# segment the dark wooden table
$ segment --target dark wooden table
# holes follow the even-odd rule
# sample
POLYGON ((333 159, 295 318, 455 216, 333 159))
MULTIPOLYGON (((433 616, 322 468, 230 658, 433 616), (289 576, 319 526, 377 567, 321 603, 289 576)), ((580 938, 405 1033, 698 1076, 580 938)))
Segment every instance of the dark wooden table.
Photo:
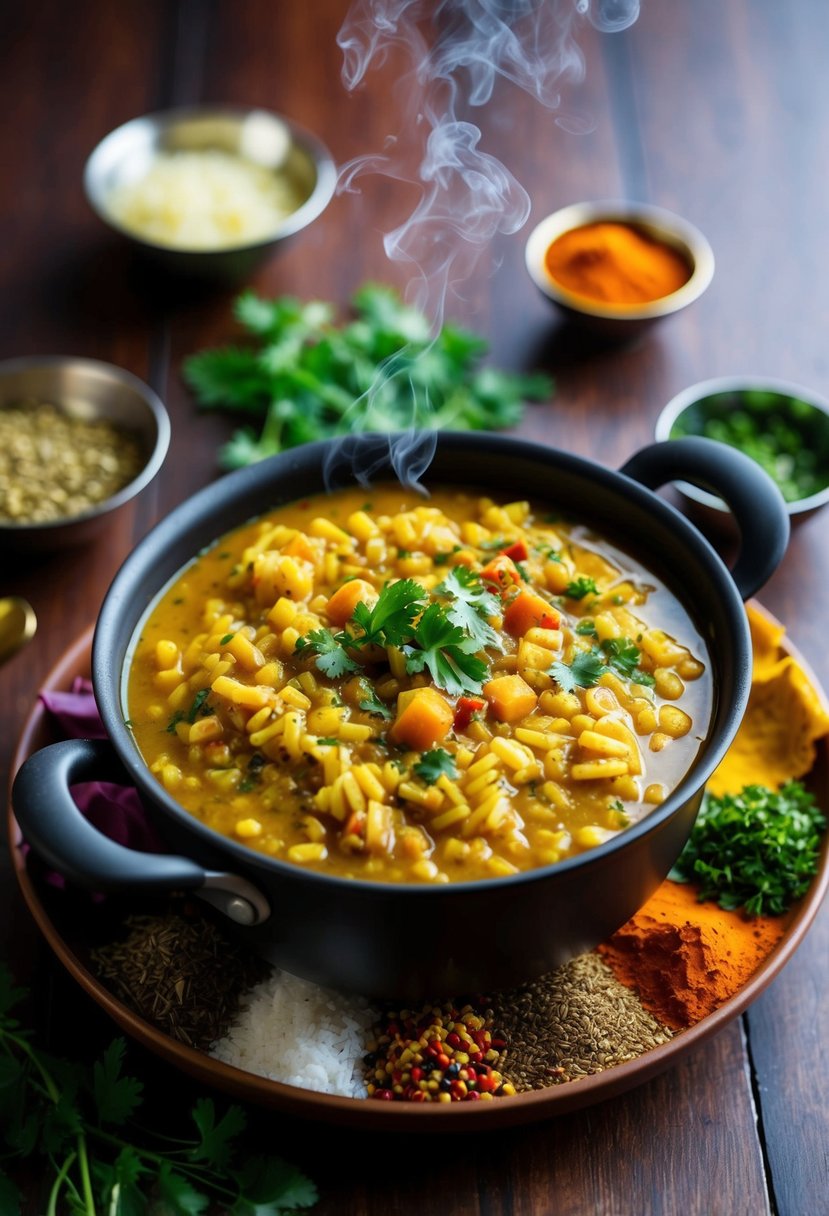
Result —
MULTIPOLYGON (((600 34, 562 0, 584 63, 584 78, 564 77, 557 113, 501 80, 489 105, 475 113, 486 150, 501 158, 531 195, 534 217, 581 198, 630 196, 679 210, 707 233, 718 259, 714 284, 699 302, 633 347, 589 354, 569 341, 523 271, 523 234, 498 237, 448 301, 447 313, 490 337, 494 362, 513 370, 546 365, 558 378, 554 401, 530 408, 521 432, 615 466, 649 439, 660 406, 687 384, 720 374, 751 372, 788 378, 829 394, 829 297, 826 165, 829 161, 829 9, 819 0, 699 0, 686 6, 645 0, 639 20, 622 34, 600 34)), ((207 100, 262 105, 287 113, 323 137, 339 162, 382 149, 387 135, 399 132, 394 58, 353 96, 342 89, 336 35, 346 11, 345 0, 150 0, 112 4, 99 0, 3 5, 0 152, 3 169, 0 304, 2 355, 71 353, 111 360, 149 381, 166 401, 174 421, 170 456, 155 485, 93 545, 42 560, 6 559, 0 566, 0 591, 28 595, 40 616, 37 642, 3 669, 0 732, 4 767, 40 682, 68 645, 92 622, 117 564, 158 517, 217 475, 214 451, 229 429, 225 419, 199 416, 179 376, 183 356, 231 336, 230 290, 169 291, 148 280, 90 212, 80 189, 84 157, 109 129, 143 112, 207 100)), ((657 1080, 585 1112, 512 1132, 440 1141, 365 1140, 251 1111, 253 1129, 308 1169, 321 1187, 320 1213, 641 1214, 818 1216, 829 1211, 829 965, 829 911, 825 907, 798 954, 746 1014, 657 1080)), ((345 301, 366 277, 405 284, 405 270, 386 261, 381 235, 406 217, 414 199, 410 188, 367 176, 359 194, 345 194, 252 281, 259 291, 345 301)), ((789 553, 762 596, 829 687, 829 511, 797 528, 789 553)), ((79 1041, 108 1041, 113 1028, 51 961, 23 907, 4 857, 0 930, 5 957, 42 994, 37 1013, 43 1031, 66 1048, 68 1026, 85 1027, 79 1041)), ((166 1068, 138 1052, 138 1064, 156 1093, 190 1091, 166 1068)))

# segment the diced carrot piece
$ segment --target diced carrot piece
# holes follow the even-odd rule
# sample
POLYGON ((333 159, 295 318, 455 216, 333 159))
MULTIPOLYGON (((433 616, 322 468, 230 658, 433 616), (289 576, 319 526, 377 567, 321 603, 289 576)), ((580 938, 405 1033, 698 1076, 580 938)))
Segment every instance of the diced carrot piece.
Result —
POLYGON ((512 559, 504 553, 498 553, 480 572, 482 580, 495 584, 502 594, 517 586, 523 584, 520 575, 512 559))
POLYGON ((343 583, 329 598, 326 607, 326 615, 333 624, 343 625, 352 618, 357 604, 362 601, 370 608, 378 598, 378 594, 375 588, 364 580, 358 578, 343 583))
POLYGON ((495 717, 502 722, 511 722, 519 720, 532 712, 537 703, 537 695, 529 685, 518 675, 505 675, 491 680, 484 685, 483 692, 495 717))
POLYGON ((426 687, 413 690, 411 696, 401 693, 398 699, 398 711, 396 719, 389 732, 391 742, 405 744, 415 750, 422 751, 427 750, 445 738, 453 723, 453 709, 436 689, 426 687))
POLYGON ((528 549, 524 539, 519 539, 509 546, 502 550, 503 554, 509 557, 512 561, 516 562, 525 561, 528 557, 528 549))
POLYGON ((521 591, 510 600, 504 612, 503 624, 506 631, 514 636, 522 636, 532 627, 551 629, 557 628, 561 617, 548 601, 532 591, 521 591))
POLYGON ((301 532, 297 532, 286 545, 283 546, 281 551, 286 554, 298 557, 313 564, 317 556, 313 548, 306 537, 301 532))

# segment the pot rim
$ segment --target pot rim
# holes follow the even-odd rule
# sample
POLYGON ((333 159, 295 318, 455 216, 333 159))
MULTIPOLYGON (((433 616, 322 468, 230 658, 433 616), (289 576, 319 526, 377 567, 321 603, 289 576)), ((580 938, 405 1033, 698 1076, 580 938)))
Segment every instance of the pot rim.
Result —
MULTIPOLYGON (((709 570, 733 625, 729 663, 736 674, 732 702, 724 711, 715 736, 707 734, 690 769, 662 803, 608 841, 574 857, 512 875, 435 885, 400 883, 342 877, 311 870, 256 852, 203 824, 175 801, 152 775, 127 726, 121 697, 133 640, 162 591, 206 546, 192 546, 189 557, 158 585, 151 600, 134 621, 125 654, 115 675, 110 668, 111 637, 125 608, 133 599, 129 585, 162 543, 164 551, 201 524, 254 493, 262 499, 258 511, 218 528, 208 544, 280 504, 277 477, 292 465, 321 471, 324 457, 335 450, 339 440, 325 440, 303 445, 229 474, 184 500, 149 532, 123 562, 107 592, 95 626, 92 651, 92 677, 97 703, 110 741, 141 792, 207 846, 232 858, 245 870, 264 870, 276 880, 301 881, 335 887, 370 898, 386 898, 391 891, 416 899, 452 898, 549 880, 550 876, 602 864, 606 859, 633 846, 641 837, 655 832, 700 791, 730 745, 749 696, 751 659, 750 635, 741 597, 725 564, 703 534, 671 504, 628 475, 581 456, 527 440, 481 432, 441 432, 436 435, 437 448, 491 452, 512 461, 526 459, 606 482, 622 497, 658 516, 678 534, 686 548, 709 570), (273 498, 266 503, 267 489, 273 484, 273 498)), ((717 690, 715 686, 709 727, 717 715, 717 690)), ((452 485, 475 485, 475 476, 447 483, 452 485)), ((367 434, 364 438, 389 442, 392 437, 367 434)), ((322 484, 308 488, 309 495, 325 491, 322 484)), ((709 651, 716 650, 710 638, 705 640, 709 651)), ((390 481, 390 474, 376 480, 390 481)), ((435 480, 447 484, 446 476, 435 480)))

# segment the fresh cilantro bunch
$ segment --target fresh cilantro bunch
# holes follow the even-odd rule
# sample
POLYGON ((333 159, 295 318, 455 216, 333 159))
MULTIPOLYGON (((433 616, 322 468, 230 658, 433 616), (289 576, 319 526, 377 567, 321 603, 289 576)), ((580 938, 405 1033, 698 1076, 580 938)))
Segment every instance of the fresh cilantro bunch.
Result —
MULTIPOLYGON (((115 1039, 92 1068, 52 1058, 39 1050, 12 1011, 27 994, 14 986, 8 970, 0 965, 0 1125, 5 1156, 41 1162, 49 1195, 44 1211, 49 1216, 68 1211, 74 1216, 141 1216, 156 1205, 175 1216, 200 1216, 215 1202, 230 1216, 283 1216, 315 1205, 317 1189, 301 1172, 278 1157, 241 1157, 239 1149, 246 1118, 240 1107, 231 1105, 220 1118, 211 1099, 200 1098, 192 1108, 192 1135, 174 1140, 137 1130, 132 1120, 142 1101, 142 1082, 122 1072, 125 1043, 115 1039)), ((0 1167, 0 1213, 17 1216, 23 1206, 20 1191, 0 1167)))
POLYGON ((363 431, 392 431, 411 428, 474 430, 510 428, 521 419, 525 400, 546 400, 552 395, 553 383, 544 375, 521 376, 478 365, 488 347, 477 335, 449 323, 434 337, 423 313, 403 303, 393 288, 367 283, 352 298, 355 319, 338 327, 332 305, 318 301, 303 303, 291 297, 264 300, 248 290, 235 301, 235 317, 251 337, 252 343, 199 352, 184 361, 183 374, 201 407, 244 414, 259 424, 238 429, 219 456, 224 468, 237 468, 310 440, 363 431))
POLYGON ((609 669, 631 682, 647 686, 655 684, 653 676, 639 667, 640 651, 629 638, 603 639, 599 645, 577 653, 570 664, 556 659, 549 670, 563 692, 571 692, 577 687, 589 688, 596 685, 605 671, 609 669))
MULTIPOLYGON (((315 630, 297 640, 295 649, 298 654, 312 654, 318 670, 331 679, 362 670, 360 663, 353 656, 368 645, 398 647, 404 652, 407 672, 413 674, 427 669, 436 685, 453 695, 479 691, 488 672, 487 662, 477 656, 487 644, 497 644, 497 637, 485 619, 497 611, 497 602, 476 574, 453 571, 436 590, 436 594, 456 597, 447 605, 435 599, 415 580, 403 579, 385 586, 371 609, 362 601, 357 604, 349 625, 357 627, 336 632, 324 629, 315 630)), ((386 716, 385 707, 379 709, 375 699, 368 711, 386 716)))
POLYGON ((700 885, 699 900, 716 900, 723 909, 744 908, 748 916, 779 915, 788 910, 792 902, 805 894, 818 868, 821 833, 827 822, 811 795, 799 781, 789 781, 777 791, 758 785, 748 785, 735 795, 706 796, 686 846, 670 875, 675 881, 694 881, 700 885))

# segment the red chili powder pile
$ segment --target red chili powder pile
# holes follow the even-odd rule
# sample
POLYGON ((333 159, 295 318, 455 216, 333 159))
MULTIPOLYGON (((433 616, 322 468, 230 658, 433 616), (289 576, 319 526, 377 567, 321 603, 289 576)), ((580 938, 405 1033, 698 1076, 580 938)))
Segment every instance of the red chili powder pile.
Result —
POLYGON ((741 912, 725 911, 713 902, 698 903, 696 886, 666 881, 640 911, 608 940, 597 949, 622 983, 636 991, 643 1006, 664 1025, 676 1030, 688 1028, 707 1016, 742 987, 784 934, 786 918, 745 917, 741 912))

